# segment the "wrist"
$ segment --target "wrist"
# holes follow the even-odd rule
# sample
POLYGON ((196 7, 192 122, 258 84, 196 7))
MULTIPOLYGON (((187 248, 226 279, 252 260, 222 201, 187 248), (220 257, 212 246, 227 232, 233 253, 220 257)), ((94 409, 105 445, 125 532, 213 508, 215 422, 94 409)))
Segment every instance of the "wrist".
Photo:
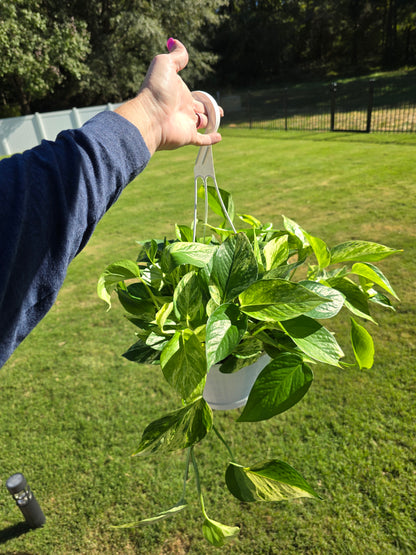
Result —
POLYGON ((151 155, 158 149, 162 139, 162 135, 161 116, 156 107, 154 102, 150 96, 150 92, 144 88, 135 98, 125 102, 118 108, 114 111, 129 121, 138 128, 142 136, 151 155))

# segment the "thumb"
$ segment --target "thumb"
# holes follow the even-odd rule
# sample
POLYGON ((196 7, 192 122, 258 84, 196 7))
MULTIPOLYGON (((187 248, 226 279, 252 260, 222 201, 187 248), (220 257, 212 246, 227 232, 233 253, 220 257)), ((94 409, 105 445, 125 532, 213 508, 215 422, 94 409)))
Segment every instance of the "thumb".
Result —
POLYGON ((172 56, 173 61, 176 67, 176 71, 178 72, 183 69, 187 65, 189 57, 186 49, 184 45, 177 39, 169 38, 167 42, 167 47, 169 51, 169 55, 172 56))

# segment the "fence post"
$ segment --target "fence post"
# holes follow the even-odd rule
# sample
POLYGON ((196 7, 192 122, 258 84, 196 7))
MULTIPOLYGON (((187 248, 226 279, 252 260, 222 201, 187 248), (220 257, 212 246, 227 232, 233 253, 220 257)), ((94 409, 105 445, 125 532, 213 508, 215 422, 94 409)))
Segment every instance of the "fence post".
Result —
POLYGON ((288 97, 288 88, 285 88, 284 91, 284 111, 285 127, 285 131, 289 130, 288 129, 288 115, 287 111, 288 97))
POLYGON ((35 112, 33 119, 33 124, 37 138, 38 138, 39 144, 43 139, 47 139, 47 136, 45 128, 43 122, 41 113, 35 112))
POLYGON ((249 121, 249 128, 252 129, 252 119, 251 108, 251 104, 250 97, 251 99, 250 91, 248 91, 247 94, 247 102, 249 121))
POLYGON ((73 107, 71 111, 71 117, 74 129, 82 127, 82 122, 80 117, 79 110, 75 107, 73 107))
POLYGON ((332 82, 330 86, 331 103, 330 108, 331 112, 330 117, 330 131, 334 131, 335 129, 335 111, 336 103, 335 101, 337 89, 337 84, 336 82, 332 82))
POLYGON ((8 141, 6 137, 3 137, 1 141, 2 148, 5 154, 7 155, 11 155, 12 153, 8 141))
POLYGON ((369 94, 367 111, 367 115, 366 132, 370 134, 371 128, 371 123, 373 106, 374 96, 375 79, 370 79, 369 84, 369 94))

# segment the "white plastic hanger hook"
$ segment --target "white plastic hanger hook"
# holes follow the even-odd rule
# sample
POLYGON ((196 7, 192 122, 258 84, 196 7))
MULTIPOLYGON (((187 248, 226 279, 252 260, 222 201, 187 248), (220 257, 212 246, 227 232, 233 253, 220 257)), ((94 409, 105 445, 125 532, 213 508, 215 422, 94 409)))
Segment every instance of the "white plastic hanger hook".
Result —
POLYGON ((192 95, 194 99, 204 104, 206 110, 206 114, 208 119, 208 123, 206 129, 206 133, 216 132, 219 128, 221 116, 219 107, 216 101, 209 93, 202 91, 193 91, 192 95))

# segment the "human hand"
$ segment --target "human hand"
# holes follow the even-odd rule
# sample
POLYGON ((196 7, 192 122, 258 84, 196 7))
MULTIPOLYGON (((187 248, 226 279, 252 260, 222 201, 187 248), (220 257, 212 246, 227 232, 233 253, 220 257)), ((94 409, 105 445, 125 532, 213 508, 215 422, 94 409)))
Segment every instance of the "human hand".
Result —
POLYGON ((217 132, 203 134, 198 132, 198 128, 206 128, 208 121, 206 110, 203 104, 193 98, 190 91, 177 73, 188 64, 188 54, 185 47, 179 40, 169 39, 168 44, 169 53, 156 56, 153 60, 137 97, 121 106, 116 111, 136 125, 141 132, 146 143, 151 153, 157 150, 173 149, 190 144, 198 146, 214 144, 221 140, 221 135, 217 132))

